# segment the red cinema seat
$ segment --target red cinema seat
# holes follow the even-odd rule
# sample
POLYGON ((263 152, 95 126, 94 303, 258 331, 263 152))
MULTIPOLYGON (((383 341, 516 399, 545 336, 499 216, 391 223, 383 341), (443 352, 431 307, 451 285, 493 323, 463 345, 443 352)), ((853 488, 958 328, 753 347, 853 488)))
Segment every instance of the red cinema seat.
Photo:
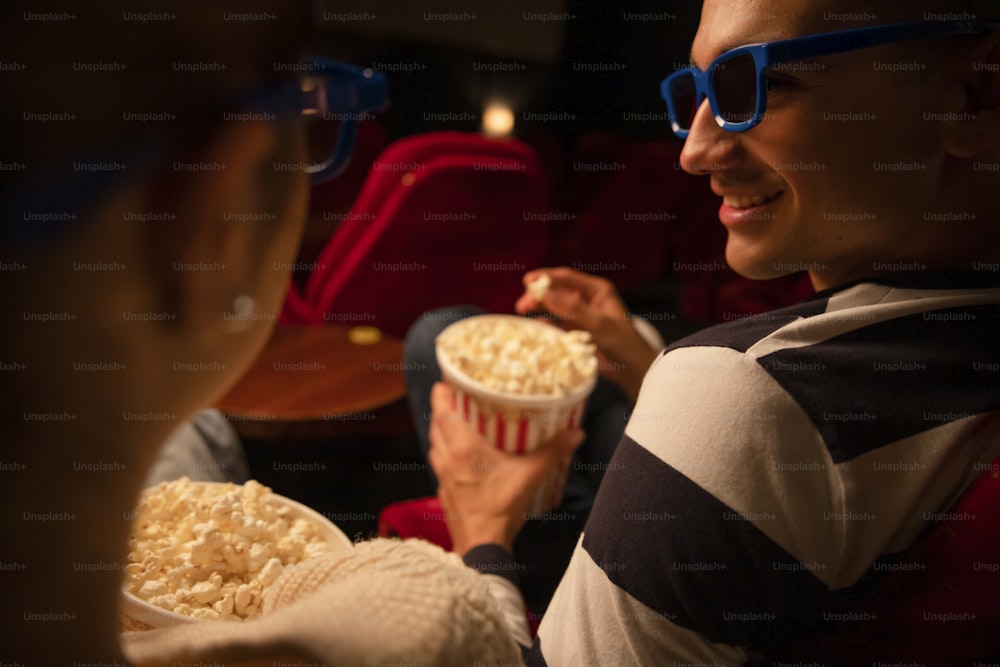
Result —
POLYGON ((719 254, 725 235, 719 224, 712 224, 718 201, 708 188, 707 179, 692 176, 676 169, 680 147, 672 142, 637 143, 620 145, 615 152, 597 142, 594 138, 581 147, 575 160, 577 178, 597 188, 581 213, 576 238, 570 250, 574 260, 590 272, 607 277, 623 292, 628 292, 673 271, 672 262, 706 263, 719 254), (608 169, 607 173, 585 171, 587 167, 608 169))
POLYGON ((437 495, 390 503, 379 512, 377 534, 382 537, 417 538, 423 539, 450 551, 452 547, 452 543, 445 519, 444 510, 437 495))
POLYGON ((585 202, 572 233, 554 242, 554 260, 609 278, 625 294, 669 275, 680 287, 680 315, 690 321, 706 325, 721 322, 736 316, 754 314, 796 303, 814 292, 804 274, 757 282, 737 275, 725 262, 726 231, 717 218, 721 199, 712 193, 706 177, 687 174, 680 167, 681 144, 671 141, 631 143, 597 134, 583 138, 573 160, 574 193, 585 202))
POLYGON ((550 209, 547 187, 532 149, 517 140, 493 140, 472 133, 445 132, 404 139, 390 146, 375 162, 356 202, 319 257, 302 293, 291 289, 281 321, 291 324, 336 323, 373 325, 399 338, 420 314, 435 307, 465 303, 496 311, 509 311, 520 292, 523 272, 538 265, 545 255, 547 238, 544 216, 550 209))
MULTIPOLYGON (((390 144, 372 163, 358 195, 345 219, 352 222, 331 239, 320 259, 336 257, 337 247, 346 247, 366 228, 365 221, 371 222, 391 193, 399 188, 406 173, 419 171, 429 160, 446 155, 463 155, 493 157, 506 157, 532 164, 538 162, 531 148, 519 141, 508 139, 492 139, 476 133, 452 131, 441 131, 410 136, 390 144)), ((321 279, 315 279, 308 282, 303 292, 304 297, 310 301, 315 299, 321 279)))

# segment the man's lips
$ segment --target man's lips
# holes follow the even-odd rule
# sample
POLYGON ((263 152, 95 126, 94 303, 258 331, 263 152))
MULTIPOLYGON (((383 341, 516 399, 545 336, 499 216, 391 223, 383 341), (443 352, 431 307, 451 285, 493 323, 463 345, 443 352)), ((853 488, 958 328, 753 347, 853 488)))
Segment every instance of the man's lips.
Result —
POLYGON ((766 204, 778 198, 784 192, 780 190, 769 194, 757 195, 731 194, 726 194, 722 195, 724 205, 736 209, 745 209, 766 204))
POLYGON ((722 194, 723 202, 719 210, 719 219, 726 227, 733 228, 759 222, 769 221, 774 218, 774 214, 770 212, 770 207, 783 196, 784 191, 780 190, 769 194, 722 194))

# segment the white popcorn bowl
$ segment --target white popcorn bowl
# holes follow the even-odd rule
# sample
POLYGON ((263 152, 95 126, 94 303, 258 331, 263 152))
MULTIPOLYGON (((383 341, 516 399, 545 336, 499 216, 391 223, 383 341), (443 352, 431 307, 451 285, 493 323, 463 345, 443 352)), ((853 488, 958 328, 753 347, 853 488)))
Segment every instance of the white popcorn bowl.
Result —
MULTIPOLYGON (((577 428, 582 422, 588 397, 596 385, 596 374, 563 396, 520 394, 495 390, 471 378, 454 365, 440 346, 436 344, 436 357, 444 380, 452 389, 456 398, 454 406, 465 421, 475 428, 487 441, 499 450, 514 454, 523 454, 533 451, 560 432, 577 428)), ((536 514, 551 511, 560 501, 567 470, 554 470, 538 492, 530 512, 536 514)), ((520 326, 549 330, 552 325, 515 315, 488 314, 469 317, 449 325, 442 333, 452 328, 480 324, 491 324, 504 320, 517 320, 520 326)))
MULTIPOLYGON (((185 624, 201 622, 205 620, 181 614, 153 605, 130 593, 123 586, 120 616, 122 630, 127 631, 167 628, 185 624)), ((307 506, 284 496, 271 493, 271 499, 277 504, 290 508, 287 517, 292 519, 299 518, 305 519, 316 527, 318 535, 331 546, 331 553, 352 548, 354 544, 347 535, 323 515, 307 506)), ((226 486, 223 482, 191 482, 191 486, 226 486)))

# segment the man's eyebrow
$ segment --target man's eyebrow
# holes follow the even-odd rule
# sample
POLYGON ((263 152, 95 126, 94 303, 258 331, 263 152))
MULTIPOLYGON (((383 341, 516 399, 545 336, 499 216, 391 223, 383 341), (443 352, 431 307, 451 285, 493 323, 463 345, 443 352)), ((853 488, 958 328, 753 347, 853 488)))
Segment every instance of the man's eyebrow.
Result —
MULTIPOLYGON (((712 62, 720 56, 734 49, 749 45, 762 44, 789 39, 788 35, 765 35, 761 37, 736 40, 729 43, 724 43, 718 50, 709 62, 712 62)), ((689 51, 689 64, 693 66, 698 67, 693 56, 693 51, 689 51)))
MULTIPOLYGON (((758 42, 740 41, 739 43, 735 43, 731 45, 726 45, 721 49, 717 53, 710 62, 714 61, 718 57, 736 48, 758 42)), ((693 51, 689 51, 689 63, 691 66, 698 67, 698 66, 693 57, 693 51)))

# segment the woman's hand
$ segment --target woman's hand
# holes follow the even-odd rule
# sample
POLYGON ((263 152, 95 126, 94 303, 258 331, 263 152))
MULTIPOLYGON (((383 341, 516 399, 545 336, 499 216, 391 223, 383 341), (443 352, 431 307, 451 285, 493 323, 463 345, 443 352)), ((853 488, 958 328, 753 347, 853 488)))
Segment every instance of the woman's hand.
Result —
POLYGON ((438 479, 438 495, 444 509, 454 551, 461 555, 482 544, 498 544, 511 552, 515 536, 523 525, 536 493, 553 469, 568 467, 574 450, 583 440, 583 431, 577 430, 562 432, 534 451, 523 455, 513 455, 495 449, 463 419, 456 409, 453 392, 446 384, 438 383, 432 388, 429 460, 438 479))
POLYGON ((555 323, 563 329, 582 329, 590 333, 598 350, 600 375, 619 385, 634 403, 637 398, 645 372, 661 350, 652 348, 638 333, 624 304, 609 280, 564 267, 533 270, 525 274, 523 281, 526 286, 544 273, 551 279, 551 285, 540 302, 527 289, 515 304, 516 312, 523 314, 544 309, 559 319, 555 323))

